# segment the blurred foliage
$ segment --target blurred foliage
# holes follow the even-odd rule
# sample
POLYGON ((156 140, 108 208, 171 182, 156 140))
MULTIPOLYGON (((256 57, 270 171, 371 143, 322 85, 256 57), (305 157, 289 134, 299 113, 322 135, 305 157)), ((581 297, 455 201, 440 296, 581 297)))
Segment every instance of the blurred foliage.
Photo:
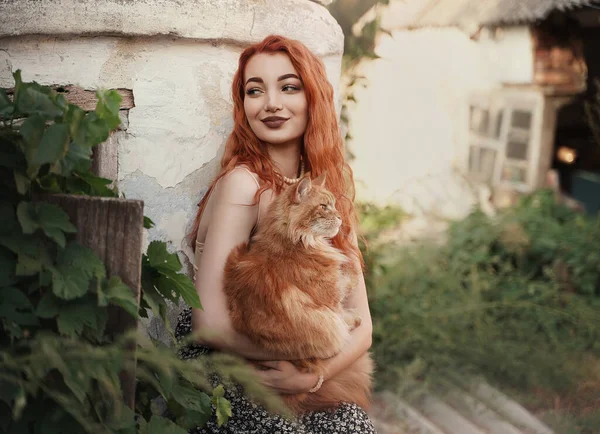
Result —
MULTIPOLYGON (((365 22, 360 32, 356 33, 352 30, 354 26, 370 9, 380 5, 388 5, 390 0, 336 0, 329 7, 329 11, 339 24, 344 34, 344 52, 342 62, 342 73, 348 81, 343 91, 342 100, 341 122, 346 126, 345 141, 349 142, 352 138, 350 131, 350 120, 347 112, 348 103, 356 102, 355 91, 356 86, 367 86, 365 77, 356 72, 356 67, 364 60, 380 58, 375 51, 377 35, 384 31, 380 26, 380 19, 377 13, 371 21, 365 22)), ((348 160, 353 158, 351 151, 347 148, 348 160)))
POLYGON ((377 365, 377 384, 381 387, 396 388, 415 380, 428 382, 445 377, 455 378, 470 374, 480 374, 492 381, 524 390, 537 387, 558 393, 568 390, 587 374, 581 363, 584 356, 600 357, 600 248, 600 220, 576 213, 557 203, 551 191, 541 191, 522 199, 518 206, 502 211, 493 219, 477 211, 450 226, 446 245, 388 246, 384 259, 386 272, 370 297, 374 328, 372 348, 377 365))
POLYGON ((376 58, 378 57, 374 51, 377 33, 380 29, 378 17, 365 24, 361 31, 357 35, 353 31, 353 27, 363 16, 367 12, 372 8, 378 5, 388 5, 390 0, 336 0, 329 6, 329 10, 340 26, 344 34, 344 59, 343 67, 344 71, 348 71, 364 58, 376 58))
MULTIPOLYGON (((57 193, 118 197, 117 191, 108 187, 112 181, 95 176, 90 170, 92 148, 108 138, 110 131, 119 126, 120 95, 115 91, 99 92, 95 111, 87 113, 50 88, 23 81, 17 70, 14 90, 0 89, 0 300, 0 432, 13 434, 90 433, 186 433, 188 428, 203 424, 215 412, 219 424, 225 423, 231 414, 230 404, 223 396, 223 387, 213 389, 207 380, 209 360, 191 364, 178 359, 174 350, 146 342, 134 350, 134 335, 112 336, 106 330, 110 306, 118 306, 138 320, 149 309, 164 320, 167 300, 176 303, 182 298, 192 307, 202 307, 191 279, 179 273, 183 267, 176 254, 168 253, 165 243, 152 242, 143 258, 141 309, 132 290, 116 277, 108 278, 105 266, 92 250, 74 241, 75 227, 61 208, 46 201, 46 195, 57 193), (133 411, 123 404, 119 376, 121 371, 135 368, 137 403, 133 411), (159 397, 165 402, 172 420, 163 417, 155 402, 159 397)), ((269 397, 265 390, 250 380, 250 372, 234 359, 221 358, 212 370, 235 379, 256 395, 269 397)), ((145 227, 152 226, 151 220, 144 218, 145 227)))
POLYGON ((388 272, 389 265, 386 261, 390 256, 392 245, 385 240, 386 232, 390 231, 398 227, 406 215, 400 207, 392 205, 381 207, 373 203, 365 202, 357 202, 355 206, 359 221, 360 232, 359 243, 359 247, 364 260, 365 268, 364 272, 366 288, 370 292, 374 292, 380 284, 381 279, 384 279, 388 272))

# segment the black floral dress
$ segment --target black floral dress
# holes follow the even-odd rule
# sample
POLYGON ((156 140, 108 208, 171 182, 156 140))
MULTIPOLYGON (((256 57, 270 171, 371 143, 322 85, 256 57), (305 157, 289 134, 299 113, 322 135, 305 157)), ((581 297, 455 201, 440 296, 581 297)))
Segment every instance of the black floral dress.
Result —
MULTIPOLYGON (((240 389, 226 391, 226 398, 231 402, 233 415, 225 426, 218 427, 214 416, 205 427, 190 429, 189 434, 291 434, 374 434, 375 430, 367 414, 355 404, 343 404, 333 412, 315 412, 307 414, 294 421, 289 421, 279 416, 270 415, 264 408, 251 401, 242 394, 240 389)), ((191 308, 185 308, 179 316, 175 334, 178 340, 191 333, 191 308)), ((196 344, 192 344, 180 349, 179 354, 182 359, 195 359, 211 351, 206 347, 196 344)))

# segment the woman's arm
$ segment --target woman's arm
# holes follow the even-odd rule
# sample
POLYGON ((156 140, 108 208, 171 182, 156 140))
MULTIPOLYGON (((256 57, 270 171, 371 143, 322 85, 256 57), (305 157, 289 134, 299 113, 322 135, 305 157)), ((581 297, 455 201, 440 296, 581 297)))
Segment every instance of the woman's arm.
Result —
POLYGON ((258 214, 258 207, 254 200, 258 186, 252 175, 244 169, 238 167, 222 178, 215 188, 210 199, 214 201, 209 218, 208 229, 204 242, 204 249, 199 262, 195 285, 204 309, 193 309, 192 316, 193 330, 202 332, 201 342, 220 350, 232 352, 249 359, 262 360, 272 360, 279 357, 273 354, 268 354, 256 347, 248 338, 234 330, 230 320, 226 297, 223 291, 223 276, 227 257, 233 248, 249 239, 252 229, 256 223, 258 214))
MULTIPOLYGON (((372 343, 372 321, 368 303, 366 287, 362 272, 359 277, 359 281, 347 300, 345 307, 355 309, 361 318, 361 325, 351 332, 351 338, 340 353, 325 362, 325 368, 324 379, 326 380, 333 377, 356 361, 368 351, 372 343)), ((360 262, 358 258, 355 258, 355 266, 360 269, 360 262)), ((354 244, 357 245, 357 239, 354 234, 354 244)))

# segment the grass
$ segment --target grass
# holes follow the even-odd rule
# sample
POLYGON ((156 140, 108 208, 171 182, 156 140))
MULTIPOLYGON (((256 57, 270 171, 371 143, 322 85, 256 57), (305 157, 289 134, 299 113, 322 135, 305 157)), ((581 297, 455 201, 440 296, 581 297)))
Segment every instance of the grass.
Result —
MULTIPOLYGON (((367 275, 371 285, 370 300, 374 326, 372 350, 378 367, 376 380, 379 388, 398 390, 401 385, 414 383, 427 384, 448 376, 481 375, 534 410, 555 423, 569 424, 583 432, 600 432, 599 407, 600 375, 597 361, 600 355, 600 219, 577 214, 555 202, 552 192, 542 191, 523 199, 519 205, 491 219, 476 211, 465 219, 451 225, 445 245, 394 246, 387 243, 377 244, 369 251, 367 275)), ((370 238, 376 240, 375 231, 371 231, 370 238)))

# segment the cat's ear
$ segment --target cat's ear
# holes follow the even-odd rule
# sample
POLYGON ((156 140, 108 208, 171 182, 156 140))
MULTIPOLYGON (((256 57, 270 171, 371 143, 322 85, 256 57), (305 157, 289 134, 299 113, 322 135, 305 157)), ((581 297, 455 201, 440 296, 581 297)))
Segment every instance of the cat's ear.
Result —
POLYGON ((296 203, 300 203, 306 196, 311 189, 312 188, 312 184, 311 180, 309 176, 305 176, 303 179, 298 182, 295 193, 294 198, 296 203))
POLYGON ((318 177, 312 180, 312 183, 315 185, 322 187, 325 185, 327 172, 325 171, 323 171, 318 177))

